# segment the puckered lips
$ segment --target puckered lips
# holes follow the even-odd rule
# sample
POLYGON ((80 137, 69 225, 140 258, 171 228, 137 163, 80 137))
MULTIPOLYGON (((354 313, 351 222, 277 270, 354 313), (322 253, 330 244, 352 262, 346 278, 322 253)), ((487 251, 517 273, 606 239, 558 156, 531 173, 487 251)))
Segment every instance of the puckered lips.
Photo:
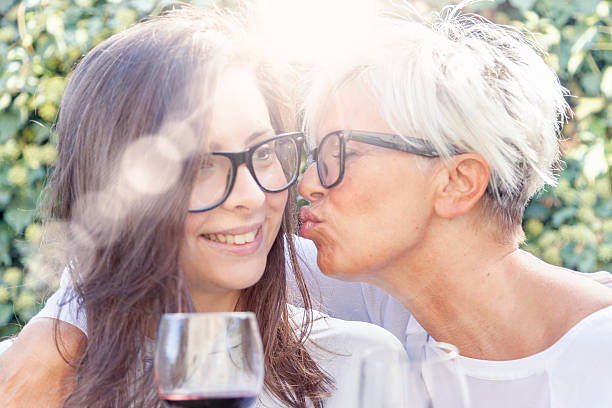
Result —
POLYGON ((313 212, 308 207, 304 207, 300 210, 299 214, 301 222, 300 232, 303 238, 309 238, 310 235, 313 229, 321 222, 319 218, 315 216, 313 212))
POLYGON ((262 227, 263 223, 254 224, 220 231, 200 234, 200 238, 209 246, 215 249, 228 252, 237 255, 248 255, 257 251, 261 245, 263 240, 262 227))

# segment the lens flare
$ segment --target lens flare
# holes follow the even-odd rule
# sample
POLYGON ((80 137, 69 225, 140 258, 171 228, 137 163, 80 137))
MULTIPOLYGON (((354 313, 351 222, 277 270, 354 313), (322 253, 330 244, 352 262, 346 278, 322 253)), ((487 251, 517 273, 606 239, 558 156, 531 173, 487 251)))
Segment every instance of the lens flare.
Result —
POLYGON ((181 172, 182 164, 180 151, 175 146, 169 138, 157 136, 140 138, 129 146, 124 153, 121 165, 122 175, 133 190, 138 193, 149 195, 163 193, 176 183, 181 172))
POLYGON ((367 23, 377 12, 380 6, 378 2, 371 0, 308 0, 260 0, 255 7, 254 20, 263 52, 273 57, 297 62, 310 63, 329 57, 348 46, 359 44, 360 38, 367 36, 367 23))

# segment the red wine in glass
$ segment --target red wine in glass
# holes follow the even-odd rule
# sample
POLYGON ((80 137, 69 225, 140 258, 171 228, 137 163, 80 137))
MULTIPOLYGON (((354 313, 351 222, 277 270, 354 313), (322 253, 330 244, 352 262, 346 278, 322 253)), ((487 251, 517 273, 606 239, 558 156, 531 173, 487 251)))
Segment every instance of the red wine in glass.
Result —
POLYGON ((254 408, 257 398, 263 387, 264 365, 263 347, 255 315, 251 312, 228 312, 226 313, 190 313, 164 314, 160 322, 156 343, 155 362, 154 369, 158 395, 166 408, 254 408))
POLYGON ((255 395, 241 394, 243 395, 238 394, 234 395, 160 395, 160 399, 164 400, 164 405, 168 408, 249 408, 253 406, 257 398, 255 395))

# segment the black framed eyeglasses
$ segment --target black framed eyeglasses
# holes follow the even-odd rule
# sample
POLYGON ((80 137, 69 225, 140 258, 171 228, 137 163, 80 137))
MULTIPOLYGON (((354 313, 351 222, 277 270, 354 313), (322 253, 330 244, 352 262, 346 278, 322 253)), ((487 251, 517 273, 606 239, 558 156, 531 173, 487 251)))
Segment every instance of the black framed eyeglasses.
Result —
POLYGON ((290 187, 296 180, 298 175, 304 140, 303 134, 298 132, 280 134, 274 137, 263 141, 241 152, 213 152, 205 154, 196 178, 192 192, 189 212, 202 212, 210 210, 222 204, 227 198, 231 192, 235 182, 238 167, 245 164, 256 183, 265 193, 275 193, 283 191, 290 187))
POLYGON ((397 135, 384 133, 353 130, 338 130, 328 134, 322 139, 317 148, 311 151, 308 164, 316 161, 318 174, 322 186, 329 189, 337 185, 343 179, 345 166, 346 146, 347 142, 352 140, 367 144, 419 155, 434 158, 439 156, 432 144, 426 140, 408 137, 401 137, 397 135))

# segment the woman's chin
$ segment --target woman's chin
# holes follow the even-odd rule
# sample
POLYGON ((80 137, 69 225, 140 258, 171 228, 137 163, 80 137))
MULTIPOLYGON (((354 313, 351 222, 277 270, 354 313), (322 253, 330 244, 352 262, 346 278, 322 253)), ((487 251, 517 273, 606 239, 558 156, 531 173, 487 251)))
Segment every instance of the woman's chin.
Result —
POLYGON ((360 282, 364 280, 363 272, 366 268, 355 264, 350 261, 353 257, 340 255, 338 251, 326 251, 319 249, 317 259, 318 266, 322 273, 328 277, 349 282, 360 282))
POLYGON ((341 277, 345 274, 339 272, 343 269, 336 261, 336 255, 331 251, 319 248, 318 247, 317 262, 319 268, 326 276, 339 279, 344 279, 341 277))
POLYGON ((237 271, 232 274, 232 280, 225 278, 225 285, 228 289, 233 290, 242 290, 247 289, 257 284, 262 277, 264 273, 265 269, 261 267, 261 270, 253 271, 237 271))

